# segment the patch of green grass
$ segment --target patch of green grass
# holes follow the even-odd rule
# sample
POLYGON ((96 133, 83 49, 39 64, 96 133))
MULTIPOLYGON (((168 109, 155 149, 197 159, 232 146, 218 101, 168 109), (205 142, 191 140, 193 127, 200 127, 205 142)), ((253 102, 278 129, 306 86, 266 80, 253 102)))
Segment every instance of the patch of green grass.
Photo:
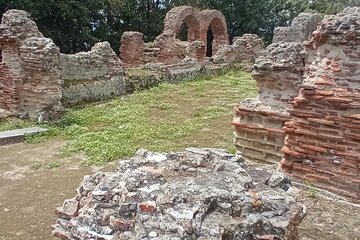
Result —
POLYGON ((304 183, 307 187, 307 188, 304 193, 305 193, 305 195, 309 198, 314 198, 314 200, 317 196, 318 192, 316 188, 315 187, 314 183, 308 180, 305 180, 304 183))
MULTIPOLYGON (((75 152, 83 152, 87 158, 89 164, 101 164, 106 162, 133 155, 139 148, 145 148, 154 151, 177 151, 189 146, 208 147, 219 147, 229 149, 233 146, 232 128, 230 124, 233 116, 233 106, 245 98, 257 96, 257 89, 254 81, 248 73, 238 70, 211 77, 201 77, 193 81, 184 82, 179 84, 160 84, 156 87, 144 91, 136 92, 127 98, 119 97, 110 101, 98 104, 94 103, 75 108, 67 109, 64 118, 59 122, 41 125, 47 127, 50 131, 34 136, 29 136, 26 142, 33 143, 57 136, 68 140, 67 144, 61 151, 61 155, 69 155, 75 152)), ((12 120, 0 123, 0 130, 37 125, 31 122, 18 120, 12 120)))
POLYGON ((236 147, 234 146, 230 146, 228 149, 229 153, 235 155, 237 151, 236 152, 236 147))
POLYGON ((47 169, 53 169, 61 167, 62 164, 58 162, 49 162, 47 165, 47 169))

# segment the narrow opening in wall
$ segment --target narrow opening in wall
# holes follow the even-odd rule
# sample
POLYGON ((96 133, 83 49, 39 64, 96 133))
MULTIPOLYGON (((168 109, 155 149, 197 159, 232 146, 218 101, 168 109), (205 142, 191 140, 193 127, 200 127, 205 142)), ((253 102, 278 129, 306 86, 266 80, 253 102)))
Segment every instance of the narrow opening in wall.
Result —
POLYGON ((3 60, 2 53, 2 49, 0 49, 0 62, 4 61, 3 60))
POLYGON ((188 27, 185 21, 184 20, 180 28, 179 32, 177 36, 177 40, 178 39, 182 41, 188 41, 188 27))
POLYGON ((207 45, 206 56, 208 57, 212 57, 213 53, 213 44, 214 38, 213 31, 211 26, 208 27, 207 36, 207 45))

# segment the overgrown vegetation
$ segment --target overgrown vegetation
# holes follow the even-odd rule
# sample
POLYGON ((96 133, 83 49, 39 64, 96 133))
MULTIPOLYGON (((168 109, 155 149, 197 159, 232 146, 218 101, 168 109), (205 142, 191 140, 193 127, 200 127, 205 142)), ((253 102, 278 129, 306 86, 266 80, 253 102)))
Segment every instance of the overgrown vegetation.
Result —
MULTIPOLYGON (((257 89, 254 81, 249 74, 242 71, 231 71, 227 73, 213 77, 203 77, 196 80, 175 85, 171 84, 162 84, 147 91, 137 92, 127 98, 117 98, 111 101, 99 104, 90 104, 80 108, 68 109, 61 122, 44 125, 49 128, 49 132, 27 139, 29 143, 33 143, 56 136, 64 138, 69 142, 63 150, 61 154, 69 154, 80 151, 84 153, 90 164, 99 164, 124 157, 133 155, 140 147, 155 151, 177 151, 189 146, 220 147, 233 151, 232 142, 232 129, 230 125, 233 115, 233 108, 236 103, 245 98, 256 96, 257 89)), ((34 125, 34 123, 20 120, 13 120, 0 123, 0 130, 10 129, 34 125)))

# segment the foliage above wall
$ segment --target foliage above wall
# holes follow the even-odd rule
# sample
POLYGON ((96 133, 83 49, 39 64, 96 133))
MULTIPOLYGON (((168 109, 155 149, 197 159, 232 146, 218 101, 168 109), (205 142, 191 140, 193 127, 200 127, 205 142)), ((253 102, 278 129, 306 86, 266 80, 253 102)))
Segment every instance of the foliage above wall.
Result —
POLYGON ((12 8, 23 9, 31 13, 34 19, 45 36, 52 38, 64 53, 72 53, 90 49, 98 41, 109 41, 114 50, 118 52, 122 33, 129 30, 143 32, 146 41, 151 41, 162 32, 164 16, 168 10, 174 6, 183 5, 191 5, 201 9, 209 8, 223 11, 228 23, 230 38, 247 33, 256 33, 269 42, 272 37, 272 33, 275 26, 286 25, 300 12, 308 10, 313 11, 318 11, 325 14, 331 14, 337 12, 346 6, 360 6, 360 0, 60 0, 0 0, 0 17, 7 10, 12 8))

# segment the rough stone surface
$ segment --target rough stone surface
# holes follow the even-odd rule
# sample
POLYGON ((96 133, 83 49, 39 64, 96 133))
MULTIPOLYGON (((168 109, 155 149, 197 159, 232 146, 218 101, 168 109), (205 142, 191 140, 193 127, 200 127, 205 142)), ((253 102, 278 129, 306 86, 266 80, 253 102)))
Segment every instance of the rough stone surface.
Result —
POLYGON ((51 39, 45 38, 39 31, 35 23, 30 19, 30 15, 27 12, 19 10, 11 10, 4 13, 0 27, 0 47, 1 51, 0 74, 0 107, 11 112, 16 115, 28 116, 30 118, 35 119, 42 115, 46 115, 53 118, 57 112, 61 112, 62 108, 60 101, 62 96, 59 66, 59 50, 51 39))
POLYGON ((274 33, 273 42, 302 42, 308 40, 312 37, 312 33, 317 27, 318 23, 322 20, 322 16, 317 13, 301 13, 297 17, 293 19, 291 27, 279 27, 275 28, 274 33))
POLYGON ((164 81, 163 76, 163 75, 158 72, 155 67, 145 67, 141 68, 126 68, 125 73, 126 84, 128 93, 132 93, 135 91, 137 91, 151 88, 151 87, 155 86, 164 81))
POLYGON ((236 108, 236 115, 233 123, 236 128, 236 145, 246 158, 269 161, 281 161, 282 167, 293 176, 305 180, 311 181, 320 186, 349 198, 356 202, 360 202, 360 171, 359 167, 360 149, 359 113, 360 109, 360 85, 359 81, 360 57, 360 8, 348 8, 339 14, 325 17, 314 32, 311 40, 304 43, 286 42, 275 43, 269 46, 256 61, 254 68, 253 75, 260 89, 258 98, 242 102, 240 106, 236 108), (277 156, 269 160, 268 156, 277 156))
MULTIPOLYGON (((271 181, 272 186, 268 186, 269 179, 279 178, 266 171, 246 166, 241 162, 236 161, 242 157, 230 155, 227 151, 219 149, 204 149, 190 148, 183 152, 162 154, 139 150, 134 158, 127 161, 121 161, 117 172, 99 172, 91 176, 86 176, 77 190, 77 197, 67 200, 61 208, 57 210, 58 219, 53 227, 53 235, 62 239, 223 239, 298 239, 297 227, 305 216, 306 208, 294 202, 293 197, 280 187, 282 181, 271 181)), ((292 188, 290 184, 286 187, 292 188)))
POLYGON ((290 118, 284 129, 287 135, 283 150, 284 156, 282 163, 283 168, 294 176, 312 181, 331 190, 351 198, 359 202, 360 198, 360 132, 359 128, 360 118, 360 8, 349 8, 335 16, 327 16, 321 23, 313 35, 313 39, 306 44, 308 53, 304 75, 304 80, 299 93, 292 103, 294 109, 290 111, 290 118))
POLYGON ((304 48, 298 43, 274 43, 267 47, 256 61, 254 66, 253 75, 259 89, 259 96, 254 99, 248 99, 244 101, 236 108, 236 112, 233 124, 236 129, 235 134, 236 136, 235 143, 238 149, 247 159, 277 163, 281 160, 282 155, 280 151, 284 142, 285 134, 282 128, 289 117, 288 109, 291 108, 291 101, 298 93, 302 78, 303 59, 305 56, 304 48))
POLYGON ((124 32, 121 39, 121 44, 120 53, 122 61, 125 67, 137 67, 144 64, 144 45, 143 34, 138 32, 124 32))
POLYGON ((232 45, 223 45, 216 53, 213 57, 214 63, 220 63, 229 62, 233 63, 240 62, 254 62, 257 57, 258 59, 263 48, 264 43, 261 38, 254 34, 245 34, 241 37, 234 38, 232 45))
POLYGON ((61 77, 63 80, 63 97, 62 101, 64 105, 74 105, 83 102, 99 101, 124 94, 126 91, 126 85, 123 73, 122 64, 108 42, 97 43, 89 52, 82 52, 75 54, 61 54, 60 59, 61 77))

